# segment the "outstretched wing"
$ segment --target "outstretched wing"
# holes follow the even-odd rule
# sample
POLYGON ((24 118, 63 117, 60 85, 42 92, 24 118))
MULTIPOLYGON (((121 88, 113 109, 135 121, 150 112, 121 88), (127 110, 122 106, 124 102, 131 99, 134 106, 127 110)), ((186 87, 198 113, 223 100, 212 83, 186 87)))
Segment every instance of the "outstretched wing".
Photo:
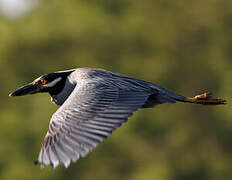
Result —
POLYGON ((114 131, 118 127, 123 123, 136 111, 141 107, 142 107, 152 92, 146 90, 136 90, 117 87, 112 85, 94 84, 89 83, 81 87, 77 85, 72 93, 62 106, 56 111, 52 117, 49 125, 49 129, 47 133, 39 155, 38 162, 44 165, 50 164, 55 168, 60 162, 67 168, 71 162, 77 161, 80 157, 84 157, 87 153, 91 151, 114 131))

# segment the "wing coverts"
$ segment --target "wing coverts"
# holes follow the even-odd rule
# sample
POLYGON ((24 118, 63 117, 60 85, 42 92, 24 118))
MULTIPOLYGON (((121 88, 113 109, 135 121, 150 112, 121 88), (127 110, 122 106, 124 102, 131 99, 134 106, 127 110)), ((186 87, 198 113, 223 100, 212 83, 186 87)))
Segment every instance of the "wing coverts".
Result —
POLYGON ((118 127, 122 125, 122 123, 126 122, 129 117, 143 105, 151 94, 151 92, 143 90, 144 91, 125 89, 119 88, 113 85, 104 85, 97 83, 90 83, 81 87, 77 86, 70 96, 51 118, 49 129, 47 133, 39 155, 38 162, 44 165, 50 164, 55 168, 60 162, 67 168, 71 162, 77 161, 80 157, 84 157, 113 132, 118 127))

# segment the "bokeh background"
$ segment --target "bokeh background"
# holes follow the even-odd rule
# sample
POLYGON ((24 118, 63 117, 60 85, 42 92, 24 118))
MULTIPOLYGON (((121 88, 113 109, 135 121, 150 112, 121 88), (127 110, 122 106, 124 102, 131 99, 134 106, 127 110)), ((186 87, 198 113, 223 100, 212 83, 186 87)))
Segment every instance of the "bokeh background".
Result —
POLYGON ((0 0, 0 118, 0 179, 9 180, 73 180, 174 180, 213 180, 232 179, 232 125, 231 96, 232 88, 231 84, 232 70, 232 1, 224 0, 191 0, 187 1, 149 0, 72 0, 66 1, 0 0), (198 105, 177 104, 173 105, 167 104, 151 109, 140 110, 125 124, 115 132, 102 144, 85 158, 72 165, 67 169, 61 166, 53 170, 50 166, 42 169, 38 166, 34 166, 33 161, 37 159, 41 144, 48 128, 49 119, 57 107, 51 103, 49 95, 41 94, 16 98, 9 98, 8 94, 17 88, 45 73, 69 69, 77 67, 97 67, 125 74, 153 82, 181 94, 189 96, 209 91, 228 100, 228 105, 224 106, 211 107, 198 105))

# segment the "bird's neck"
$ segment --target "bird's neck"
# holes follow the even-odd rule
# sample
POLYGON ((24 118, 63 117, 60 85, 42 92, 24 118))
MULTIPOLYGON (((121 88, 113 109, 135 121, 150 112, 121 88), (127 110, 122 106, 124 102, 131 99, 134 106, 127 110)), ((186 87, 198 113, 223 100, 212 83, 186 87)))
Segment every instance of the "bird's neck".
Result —
POLYGON ((66 100, 70 95, 75 87, 75 85, 71 83, 68 79, 67 77, 64 88, 63 89, 60 93, 56 94, 50 94, 51 96, 51 101, 57 105, 61 106, 66 100))

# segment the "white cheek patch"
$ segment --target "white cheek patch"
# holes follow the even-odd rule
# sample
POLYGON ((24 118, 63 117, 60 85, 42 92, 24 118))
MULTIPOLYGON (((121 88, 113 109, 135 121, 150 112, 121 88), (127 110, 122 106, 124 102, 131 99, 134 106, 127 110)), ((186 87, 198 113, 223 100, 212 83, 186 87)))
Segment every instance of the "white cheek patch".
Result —
POLYGON ((43 86, 46 87, 51 87, 55 86, 58 82, 62 80, 62 78, 60 77, 56 79, 49 83, 43 86))

